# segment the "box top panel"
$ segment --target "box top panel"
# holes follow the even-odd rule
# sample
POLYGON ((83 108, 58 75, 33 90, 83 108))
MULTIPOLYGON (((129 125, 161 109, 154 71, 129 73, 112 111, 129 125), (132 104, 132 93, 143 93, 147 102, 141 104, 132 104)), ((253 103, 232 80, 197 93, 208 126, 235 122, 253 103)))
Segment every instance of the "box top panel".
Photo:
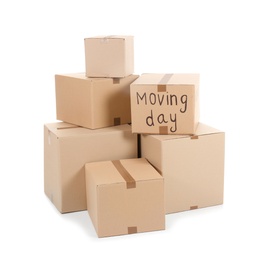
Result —
POLYGON ((85 38, 85 40, 88 39, 100 39, 104 40, 111 39, 129 39, 134 37, 130 35, 100 35, 102 36, 89 37, 85 38))
POLYGON ((46 127, 59 138, 68 137, 70 137, 82 135, 94 135, 107 133, 112 132, 121 132, 126 131, 131 132, 131 126, 127 124, 124 125, 120 125, 109 127, 97 129, 90 129, 71 124, 63 122, 55 122, 57 123, 53 123, 45 124, 45 128, 46 127))
POLYGON ((104 185, 120 183, 134 182, 153 180, 162 180, 163 178, 147 160, 143 158, 137 158, 133 159, 126 159, 114 161, 108 161, 87 163, 85 166, 86 174, 92 174, 93 179, 97 185, 104 185))
POLYGON ((82 72, 78 73, 74 73, 62 74, 57 74, 54 76, 61 76, 66 77, 75 78, 91 81, 109 81, 110 79, 110 81, 113 79, 109 78, 100 78, 102 77, 98 78, 92 77, 93 78, 86 77, 86 74, 82 72))
POLYGON ((152 85, 163 84, 168 85, 179 84, 184 85, 182 84, 193 85, 199 85, 199 74, 188 74, 184 73, 176 74, 159 74, 145 73, 147 74, 142 74, 137 80, 132 83, 132 85, 140 85, 138 84, 145 85, 152 85))
POLYGON ((80 73, 76 73, 60 74, 56 74, 55 77, 64 77, 80 79, 86 80, 91 82, 94 81, 113 81, 114 85, 115 84, 119 83, 129 78, 136 78, 140 76, 138 75, 132 74, 123 78, 115 78, 97 77, 86 77, 86 74, 81 72, 80 73))
POLYGON ((199 123, 197 127, 196 131, 194 135, 152 135, 154 138, 159 140, 162 141, 175 139, 188 138, 193 138, 199 136, 208 135, 213 134, 224 133, 224 132, 209 126, 202 123, 199 123))

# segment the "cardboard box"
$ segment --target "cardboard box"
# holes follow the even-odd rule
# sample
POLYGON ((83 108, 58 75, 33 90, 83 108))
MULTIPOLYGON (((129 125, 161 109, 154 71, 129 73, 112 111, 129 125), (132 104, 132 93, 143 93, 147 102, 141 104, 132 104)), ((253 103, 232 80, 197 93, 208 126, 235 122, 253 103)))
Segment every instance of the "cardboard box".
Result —
POLYGON ((99 237, 120 235, 165 229, 164 191, 164 182, 162 176, 149 164, 147 160, 142 158, 138 159, 134 159, 110 161, 87 163, 85 166, 86 176, 88 212, 90 216, 99 237))
POLYGON ((56 93, 56 105, 57 119, 65 122, 93 129, 112 126, 122 124, 131 123, 130 92, 130 84, 139 76, 133 75, 120 79, 104 78, 86 78, 84 73, 77 73, 79 74, 55 75, 56 93))
POLYGON ((131 133, 131 129, 130 125, 124 125, 94 130, 87 129, 63 122, 58 122, 44 125, 44 190, 46 194, 61 213, 85 210, 86 206, 85 172, 84 167, 85 163, 94 161, 107 160, 116 160, 122 158, 133 158, 137 156, 137 136, 131 133))
POLYGON ((130 85, 131 97, 132 132, 136 133, 159 134, 194 134, 199 120, 199 74, 143 74, 130 85))
POLYGON ((125 77, 134 73, 134 49, 133 36, 101 36, 97 37, 88 38, 84 39, 85 43, 85 50, 86 72, 86 77, 107 77, 120 78, 125 77))
POLYGON ((223 200, 224 170, 224 151, 225 133, 206 125, 199 123, 196 134, 192 136, 186 135, 141 135, 142 158, 144 157, 157 169, 162 173, 165 181, 165 203, 166 213, 170 213, 205 207, 222 204, 223 200))

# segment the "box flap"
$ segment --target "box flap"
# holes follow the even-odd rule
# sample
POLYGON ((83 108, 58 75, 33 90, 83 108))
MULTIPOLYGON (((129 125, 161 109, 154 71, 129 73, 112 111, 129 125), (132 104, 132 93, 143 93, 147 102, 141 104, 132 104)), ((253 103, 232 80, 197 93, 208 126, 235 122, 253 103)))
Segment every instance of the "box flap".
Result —
POLYGON ((147 74, 142 74, 136 81, 131 84, 134 85, 139 85, 137 84, 147 85, 166 84, 166 85, 179 84, 198 85, 199 83, 199 74, 189 74, 185 73, 175 74, 159 74, 145 73, 147 74))
POLYGON ((93 78, 86 77, 86 74, 82 72, 78 72, 80 73, 74 73, 60 74, 56 74, 56 76, 70 77, 73 78, 84 79, 92 82, 93 81, 110 81, 114 80, 112 78, 92 77, 93 78))
POLYGON ((156 180, 161 180, 162 177, 155 169, 146 159, 142 158, 136 158, 134 159, 127 159, 115 161, 108 161, 87 163, 85 166, 86 172, 88 174, 92 174, 92 178, 96 181, 95 182, 98 186, 119 183, 127 183, 127 188, 135 188, 133 184, 139 181, 156 180), (123 170, 125 172, 123 175, 123 170), (129 183, 131 186, 129 187, 129 183))
POLYGON ((195 135, 201 135, 212 134, 221 133, 224 131, 221 131, 205 124, 201 123, 199 123, 197 128, 196 131, 195 135))
POLYGON ((85 38, 85 40, 88 39, 122 39, 133 38, 133 36, 129 35, 101 35, 99 36, 89 37, 85 38))
POLYGON ((176 139, 186 138, 197 139, 197 136, 209 135, 212 134, 223 133, 223 131, 221 131, 212 127, 209 126, 202 123, 199 123, 197 127, 196 131, 194 135, 152 135, 154 138, 159 140, 162 141, 176 139))
POLYGON ((141 181, 158 179, 162 179, 162 177, 150 163, 144 158, 139 158, 137 159, 132 159, 120 160, 120 161, 125 169, 130 173, 136 182, 141 181))
POLYGON ((126 131, 131 132, 131 126, 127 124, 123 125, 120 125, 109 127, 97 129, 90 129, 71 124, 63 122, 56 122, 58 123, 53 123, 45 124, 46 127, 59 138, 79 136, 80 135, 94 135, 112 132, 117 132, 117 131, 121 132, 126 131))
POLYGON ((85 170, 86 174, 91 174, 94 181, 94 182, 97 186, 110 184, 115 183, 125 183, 125 181, 121 175, 119 174, 111 161, 102 161, 98 162, 93 162, 85 164, 85 170))

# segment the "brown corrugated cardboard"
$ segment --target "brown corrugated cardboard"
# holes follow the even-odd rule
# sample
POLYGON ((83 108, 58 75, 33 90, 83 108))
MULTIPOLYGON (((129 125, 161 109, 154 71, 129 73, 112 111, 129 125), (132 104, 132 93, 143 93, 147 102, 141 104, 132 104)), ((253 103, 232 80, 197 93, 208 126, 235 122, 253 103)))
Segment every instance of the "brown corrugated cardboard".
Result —
POLYGON ((93 129, 129 123, 131 122, 130 93, 130 84, 139 76, 133 75, 117 80, 110 78, 86 78, 84 73, 74 73, 76 74, 57 75, 55 76, 56 88, 56 105, 57 119, 63 121, 88 128, 93 129))
POLYGON ((77 211, 86 209, 86 196, 84 170, 85 163, 94 161, 115 160, 125 158, 132 158, 137 157, 137 136, 131 133, 131 125, 122 125, 94 130, 92 130, 62 122, 45 124, 44 129, 44 189, 46 194, 61 213, 77 211))
POLYGON ((134 73, 134 49, 133 36, 101 36, 97 37, 93 37, 84 39, 85 43, 85 50, 86 72, 86 76, 91 77, 105 77, 120 78, 125 77, 134 73))
POLYGON ((164 182, 162 176, 143 158, 138 159, 129 159, 125 160, 88 163, 85 166, 87 193, 88 212, 96 229, 98 237, 112 236, 165 229, 164 191, 164 182))
POLYGON ((171 213, 221 204, 223 203, 224 167, 224 151, 225 133, 201 123, 200 122, 194 136, 184 135, 141 135, 142 158, 144 157, 157 169, 162 173, 165 181, 165 203, 166 213, 171 213))
POLYGON ((131 98, 132 131, 135 133, 160 134, 194 134, 199 120, 199 74, 143 74, 130 85, 131 98))

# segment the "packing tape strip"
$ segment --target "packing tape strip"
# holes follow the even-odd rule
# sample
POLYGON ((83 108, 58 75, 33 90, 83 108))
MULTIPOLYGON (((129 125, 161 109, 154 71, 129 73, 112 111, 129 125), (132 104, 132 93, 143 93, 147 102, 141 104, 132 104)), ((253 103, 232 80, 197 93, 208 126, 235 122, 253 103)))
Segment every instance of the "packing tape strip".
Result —
POLYGON ((135 180, 130 174, 124 167, 120 161, 121 160, 113 160, 112 162, 115 167, 124 179, 126 182, 126 188, 128 189, 132 188, 136 188, 136 182, 135 180))
POLYGON ((198 206, 196 205, 194 206, 190 206, 190 210, 193 210, 198 209, 198 206))
POLYGON ((113 84, 120 84, 120 79, 118 78, 113 78, 113 84))
POLYGON ((114 38, 118 36, 115 35, 108 35, 103 38, 114 38))
POLYGON ((157 87, 157 92, 166 92, 166 85, 162 84, 158 84, 157 87))
POLYGON ((161 79, 158 84, 157 87, 157 91, 160 92, 165 92, 166 90, 166 84, 169 82, 170 78, 174 75, 172 74, 165 74, 161 79))
POLYGON ((162 135, 168 134, 168 126, 159 126, 159 134, 164 134, 162 135))
POLYGON ((196 135, 192 135, 190 138, 194 140, 198 139, 198 136, 196 135))
MULTIPOLYGON (((161 79, 158 84, 157 87, 157 92, 166 92, 166 85, 170 79, 173 75, 174 74, 165 74, 161 79)), ((166 126, 160 126, 159 129, 159 134, 168 134, 168 127, 166 126)))
POLYGON ((110 39, 117 37, 116 35, 108 35, 106 36, 102 38, 101 38, 100 42, 103 43, 107 43, 109 40, 110 39))
POLYGON ((128 234, 132 234, 137 233, 137 227, 135 226, 131 226, 133 227, 128 227, 128 234))
POLYGON ((120 125, 121 123, 121 118, 120 117, 116 117, 115 119, 114 117, 114 126, 120 125))

